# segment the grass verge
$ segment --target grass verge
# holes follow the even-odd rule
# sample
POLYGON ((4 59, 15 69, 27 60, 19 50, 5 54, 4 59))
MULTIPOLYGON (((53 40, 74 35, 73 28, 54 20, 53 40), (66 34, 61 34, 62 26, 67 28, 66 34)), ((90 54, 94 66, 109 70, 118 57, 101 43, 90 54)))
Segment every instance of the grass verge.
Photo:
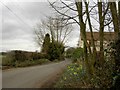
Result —
POLYGON ((83 68, 82 64, 74 63, 73 63, 68 66, 67 67, 67 68, 64 72, 63 74, 58 81, 54 86, 54 88, 79 88, 84 87, 82 88, 86 87, 86 83, 82 80, 86 79, 86 75, 84 74, 86 74, 84 69, 83 68))
POLYGON ((94 76, 93 74, 90 78, 88 75, 88 73, 87 73, 85 68, 87 68, 84 66, 86 65, 80 62, 75 62, 71 64, 70 64, 64 72, 63 74, 58 81, 54 86, 54 88, 111 88, 113 85, 114 87, 113 80, 114 82, 112 72, 110 67, 106 65, 108 65, 108 61, 107 64, 103 64, 105 65, 101 68, 104 68, 100 70, 99 69, 95 69, 95 71, 94 76), (109 68, 106 68, 107 67, 109 68))

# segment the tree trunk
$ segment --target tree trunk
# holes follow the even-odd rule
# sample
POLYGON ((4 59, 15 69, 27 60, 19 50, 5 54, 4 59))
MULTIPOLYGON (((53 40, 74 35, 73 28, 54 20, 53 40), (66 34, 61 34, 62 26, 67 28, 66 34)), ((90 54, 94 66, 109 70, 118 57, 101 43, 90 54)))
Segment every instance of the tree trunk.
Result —
POLYGON ((84 54, 86 67, 88 73, 89 79, 91 76, 90 66, 88 62, 88 58, 87 45, 86 32, 86 26, 84 22, 83 21, 82 8, 82 2, 76 2, 76 6, 78 11, 79 18, 80 28, 80 32, 83 38, 84 46, 84 54))
POLYGON ((90 30, 91 34, 91 40, 93 49, 93 53, 91 53, 90 57, 91 55, 91 65, 92 73, 94 73, 94 65, 96 57, 96 47, 95 46, 93 33, 92 26, 90 18, 90 15, 88 9, 89 8, 87 2, 85 2, 86 10, 87 17, 90 30))
MULTIPOLYGON (((110 8, 112 16, 113 21, 114 29, 116 36, 115 34, 116 38, 115 36, 116 39, 118 37, 119 27, 119 22, 117 21, 119 21, 117 13, 117 9, 116 4, 115 2, 109 2, 110 4, 110 8)), ((119 7, 120 7, 120 6, 119 5, 119 7)))
POLYGON ((118 9, 119 15, 118 13, 119 21, 119 33, 120 31, 120 0, 118 3, 118 9))
POLYGON ((98 2, 98 6, 99 20, 100 25, 99 23, 100 26, 99 29, 100 29, 99 33, 100 45, 100 62, 99 62, 101 65, 101 67, 104 61, 104 50, 103 46, 104 32, 104 17, 102 15, 102 2, 98 2))

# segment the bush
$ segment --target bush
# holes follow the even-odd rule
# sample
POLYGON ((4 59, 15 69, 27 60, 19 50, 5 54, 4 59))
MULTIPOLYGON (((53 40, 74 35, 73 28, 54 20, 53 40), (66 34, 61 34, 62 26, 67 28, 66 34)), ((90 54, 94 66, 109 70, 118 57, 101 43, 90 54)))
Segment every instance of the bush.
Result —
POLYGON ((114 54, 115 60, 115 68, 116 74, 120 73, 120 32, 118 35, 118 38, 113 45, 113 49, 115 50, 114 54))
POLYGON ((74 60, 81 59, 82 61, 83 57, 83 49, 81 48, 76 48, 73 53, 72 56, 72 57, 74 60))
POLYGON ((11 51, 7 53, 6 56, 5 55, 2 59, 2 65, 5 66, 21 67, 29 66, 33 65, 42 64, 50 61, 44 58, 46 58, 46 54, 42 54, 37 52, 33 52, 19 51, 11 51))
POLYGON ((64 58, 64 47, 61 43, 57 42, 53 42, 55 43, 50 43, 49 49, 47 55, 48 55, 48 59, 51 61, 56 60, 54 59, 63 60, 64 58))
POLYGON ((27 60, 27 58, 24 52, 20 51, 12 51, 14 52, 15 60, 16 61, 23 61, 27 60))
POLYGON ((75 49, 76 48, 71 47, 67 49, 66 52, 66 58, 72 58, 72 55, 75 49))
POLYGON ((33 53, 32 58, 33 60, 37 60, 42 58, 42 55, 39 53, 33 53))
POLYGON ((6 56, 2 57, 2 66, 14 66, 14 61, 15 63, 14 59, 15 60, 14 54, 9 52, 9 53, 6 54, 6 56))
POLYGON ((46 54, 44 54, 36 52, 29 52, 25 51, 15 50, 16 51, 12 51, 8 52, 6 56, 9 57, 15 61, 21 61, 22 62, 26 60, 36 60, 44 58, 46 58, 46 54))
POLYGON ((39 53, 39 59, 48 59, 48 58, 47 54, 43 53, 39 53))
POLYGON ((114 78, 114 82, 116 82, 112 85, 118 90, 119 90, 120 84, 120 80, 119 82, 120 78, 120 34, 119 32, 118 37, 112 45, 112 50, 113 48, 112 53, 113 57, 114 56, 115 65, 113 73, 113 77, 117 77, 118 78, 114 78))
POLYGON ((53 86, 56 88, 82 88, 84 86, 82 81, 84 80, 86 72, 85 74, 85 70, 84 70, 82 65, 77 63, 73 63, 75 64, 71 63, 73 64, 68 65, 66 70, 65 70, 63 74, 60 78, 58 82, 57 81, 56 85, 53 86))
POLYGON ((83 58, 83 48, 77 47, 79 48, 69 48, 66 52, 66 56, 67 58, 71 58, 75 61, 72 62, 76 62, 78 58, 79 59, 82 60, 83 58))
POLYGON ((112 60, 110 58, 109 60, 105 60, 104 65, 103 63, 102 67, 96 67, 95 70, 95 74, 94 72, 95 76, 94 74, 93 77, 92 76, 90 83, 91 81, 92 86, 98 88, 108 88, 112 87, 113 81, 113 76, 114 64, 112 60))
POLYGON ((51 62, 47 59, 40 59, 38 60, 26 60, 23 62, 18 62, 20 61, 15 62, 15 67, 24 67, 36 65, 39 65, 51 62))

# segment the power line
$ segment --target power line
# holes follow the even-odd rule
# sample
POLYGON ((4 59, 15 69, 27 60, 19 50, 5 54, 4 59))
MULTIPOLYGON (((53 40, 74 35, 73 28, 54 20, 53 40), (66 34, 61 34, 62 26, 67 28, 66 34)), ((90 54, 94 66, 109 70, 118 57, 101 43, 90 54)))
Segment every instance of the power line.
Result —
POLYGON ((6 5, 2 2, 0 1, 2 4, 3 5, 11 12, 22 22, 31 28, 33 28, 31 26, 24 21, 15 13, 6 5))
MULTIPOLYGON (((17 9, 21 10, 21 11, 26 13, 29 18, 29 13, 27 12, 26 12, 27 11, 18 4, 17 3, 15 4, 14 5, 17 9), (16 5, 16 4, 17 4, 17 8, 16 5)), ((22 16, 26 17, 23 13, 22 16)), ((38 17, 34 18, 36 19, 40 18, 38 17)), ((45 15, 44 14, 44 16, 45 16, 45 15)))

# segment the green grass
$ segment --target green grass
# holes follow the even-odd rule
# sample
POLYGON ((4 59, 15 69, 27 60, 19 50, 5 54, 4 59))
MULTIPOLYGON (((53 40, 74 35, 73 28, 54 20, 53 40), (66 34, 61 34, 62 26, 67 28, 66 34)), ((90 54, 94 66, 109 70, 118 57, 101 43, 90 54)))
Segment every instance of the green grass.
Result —
POLYGON ((114 78, 112 74, 113 74, 112 71, 112 67, 111 69, 112 65, 111 67, 112 64, 110 64, 107 62, 104 64, 101 70, 96 68, 93 76, 92 74, 90 78, 89 74, 86 71, 84 63, 83 63, 79 61, 80 62, 76 61, 78 62, 73 63, 68 66, 67 67, 63 74, 58 81, 54 86, 56 88, 102 88, 102 87, 106 88, 110 88, 113 84, 112 81, 113 83, 113 78, 114 78))
POLYGON ((74 63, 73 63, 68 66, 67 67, 67 68, 64 72, 64 73, 60 78, 58 82, 57 81, 56 85, 53 86, 56 88, 75 88, 78 87, 76 88, 83 86, 84 84, 84 82, 82 80, 86 78, 85 75, 86 77, 85 73, 85 69, 84 71, 82 64, 74 63))

